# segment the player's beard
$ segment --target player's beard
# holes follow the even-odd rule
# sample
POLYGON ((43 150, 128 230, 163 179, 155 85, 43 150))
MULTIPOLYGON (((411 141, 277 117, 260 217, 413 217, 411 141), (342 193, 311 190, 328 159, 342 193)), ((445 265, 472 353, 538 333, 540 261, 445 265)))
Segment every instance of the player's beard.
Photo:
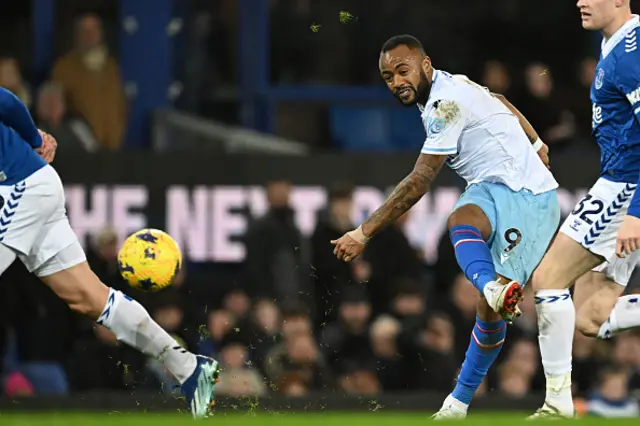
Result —
POLYGON ((421 69, 420 74, 420 80, 418 84, 417 88, 411 87, 411 90, 413 90, 415 95, 413 101, 408 103, 403 102, 401 98, 400 98, 396 92, 395 96, 404 106, 411 107, 415 106, 416 104, 425 105, 429 97, 431 89, 432 84, 429 80, 427 75, 421 69))

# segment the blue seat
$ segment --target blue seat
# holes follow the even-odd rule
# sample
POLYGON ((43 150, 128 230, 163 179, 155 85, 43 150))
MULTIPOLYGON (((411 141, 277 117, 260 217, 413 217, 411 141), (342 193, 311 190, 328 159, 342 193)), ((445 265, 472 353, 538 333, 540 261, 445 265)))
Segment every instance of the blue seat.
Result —
POLYGON ((345 150, 360 151, 393 151, 393 145, 390 136, 390 127, 388 111, 384 108, 334 107, 330 109, 330 127, 332 136, 338 145, 345 150))
POLYGON ((419 152, 425 139, 425 131, 420 116, 419 108, 390 108, 389 111, 390 118, 391 138, 397 149, 402 151, 419 152))
POLYGON ((424 141, 425 135, 420 116, 419 110, 415 108, 389 107, 333 107, 330 111, 330 125, 332 136, 338 146, 345 150, 362 151, 402 151, 419 152, 424 141))

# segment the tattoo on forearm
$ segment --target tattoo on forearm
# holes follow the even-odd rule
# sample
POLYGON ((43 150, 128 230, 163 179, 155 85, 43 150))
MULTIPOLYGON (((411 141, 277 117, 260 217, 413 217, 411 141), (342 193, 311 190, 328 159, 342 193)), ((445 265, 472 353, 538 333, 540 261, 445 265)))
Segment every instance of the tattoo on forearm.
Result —
POLYGON ((417 166, 406 178, 401 181, 387 199, 362 225, 362 229, 365 235, 371 237, 385 227, 392 223, 409 210, 428 190, 433 180, 439 171, 428 164, 417 165, 417 166))

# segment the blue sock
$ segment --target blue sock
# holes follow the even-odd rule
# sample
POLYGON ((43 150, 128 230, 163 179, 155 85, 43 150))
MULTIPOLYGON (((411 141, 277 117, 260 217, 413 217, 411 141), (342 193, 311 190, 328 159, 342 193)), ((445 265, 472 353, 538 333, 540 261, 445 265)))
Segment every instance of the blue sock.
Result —
POLYGON ((476 324, 473 329, 468 349, 454 390, 451 395, 459 401, 465 404, 470 404, 474 394, 486 375, 488 370, 496 359, 501 349, 506 336, 506 325, 505 321, 501 320, 497 322, 484 322, 476 317, 476 324))
POLYGON ((454 248, 457 261, 465 275, 482 294, 485 286, 488 282, 496 280, 497 276, 489 247, 483 239, 480 231, 475 227, 466 225, 454 226, 450 231, 450 238, 454 248))

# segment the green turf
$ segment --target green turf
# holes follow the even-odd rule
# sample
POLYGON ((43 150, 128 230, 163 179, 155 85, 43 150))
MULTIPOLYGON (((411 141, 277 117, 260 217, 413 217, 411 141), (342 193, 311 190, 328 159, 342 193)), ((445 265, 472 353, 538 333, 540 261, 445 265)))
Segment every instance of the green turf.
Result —
MULTIPOLYGON (((5 426, 143 426, 173 426, 203 424, 211 424, 215 422, 216 426, 318 426, 337 425, 360 426, 423 426, 428 420, 428 414, 379 412, 363 413, 320 413, 298 414, 273 414, 261 413, 218 415, 196 422, 186 414, 130 414, 113 412, 111 413, 48 413, 44 414, 14 413, 0 413, 0 425, 5 426)), ((524 415, 512 414, 479 414, 470 416, 464 423, 482 426, 499 426, 530 425, 532 422, 524 422, 524 415)), ((580 425, 592 426, 600 425, 604 422, 618 426, 638 424, 638 419, 606 420, 595 418, 586 418, 579 421, 580 425)), ((573 420, 553 421, 553 426, 565 423, 576 424, 573 420)))

